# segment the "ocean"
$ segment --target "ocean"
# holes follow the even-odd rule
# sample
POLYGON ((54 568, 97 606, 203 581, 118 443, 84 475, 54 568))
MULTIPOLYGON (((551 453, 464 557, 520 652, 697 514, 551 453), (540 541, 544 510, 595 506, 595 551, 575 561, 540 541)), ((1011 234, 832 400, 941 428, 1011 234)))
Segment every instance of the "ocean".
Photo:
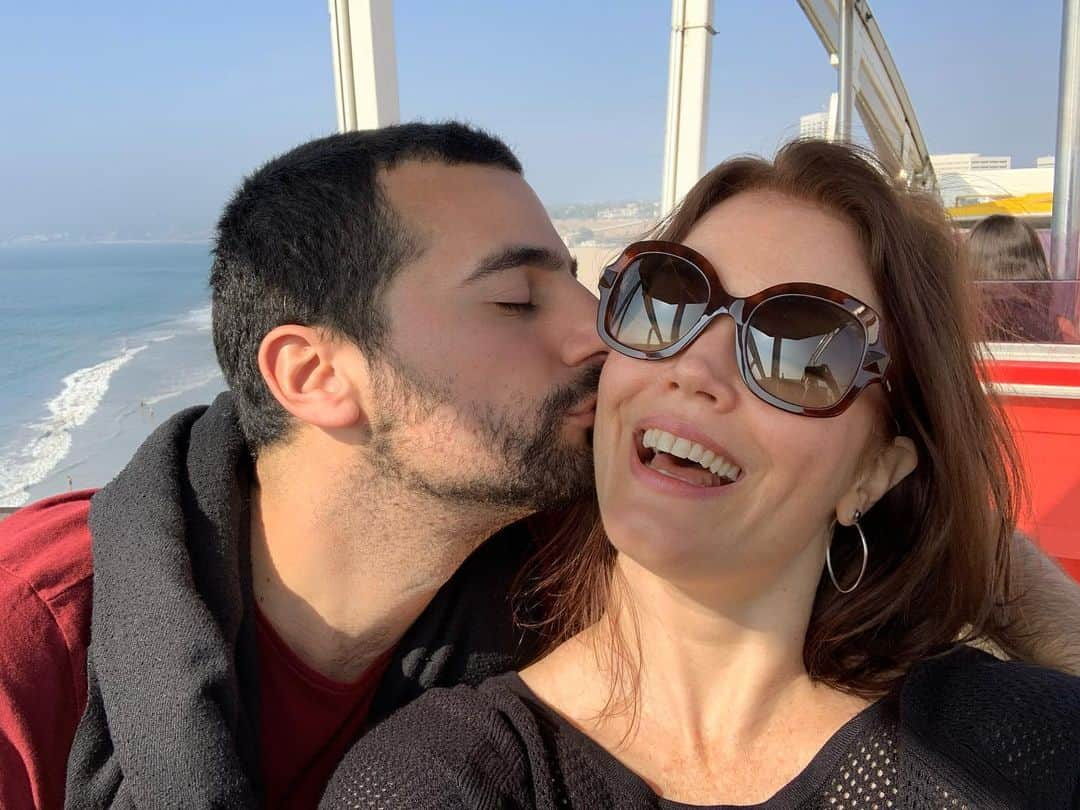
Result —
POLYGON ((148 433, 178 409, 210 400, 225 387, 214 354, 210 332, 209 247, 204 244, 106 244, 73 246, 43 245, 0 247, 0 506, 17 506, 49 494, 104 485, 120 471, 148 433))

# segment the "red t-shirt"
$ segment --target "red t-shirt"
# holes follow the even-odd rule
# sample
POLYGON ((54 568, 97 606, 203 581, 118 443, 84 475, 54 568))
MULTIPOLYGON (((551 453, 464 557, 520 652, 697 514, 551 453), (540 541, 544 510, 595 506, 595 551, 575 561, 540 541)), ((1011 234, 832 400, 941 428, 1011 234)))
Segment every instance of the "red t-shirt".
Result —
POLYGON ((269 621, 258 612, 258 639, 262 767, 267 807, 300 810, 317 806, 328 781, 347 750, 363 729, 377 687, 391 660, 393 650, 386 653, 354 683, 345 684, 334 681, 313 670, 297 657, 275 631, 269 621))
MULTIPOLYGON (((13 810, 28 808, 62 808, 68 753, 86 702, 86 657, 90 631, 92 592, 91 538, 87 523, 92 490, 51 498, 32 505, 0 522, 0 809, 13 810)), ((387 653, 354 684, 340 684, 327 679, 300 661, 260 614, 258 623, 262 764, 267 803, 270 808, 314 808, 336 764, 364 726, 375 690, 392 657, 387 653)))

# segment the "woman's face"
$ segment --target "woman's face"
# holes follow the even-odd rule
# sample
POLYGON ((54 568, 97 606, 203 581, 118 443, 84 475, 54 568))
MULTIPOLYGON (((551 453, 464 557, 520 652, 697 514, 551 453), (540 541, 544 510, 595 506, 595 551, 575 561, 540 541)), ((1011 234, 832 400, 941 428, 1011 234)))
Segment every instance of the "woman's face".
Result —
MULTIPOLYGON (((736 361, 733 320, 720 316, 684 352, 663 361, 642 361, 611 353, 601 377, 595 433, 597 489, 604 523, 618 550, 665 579, 705 582, 733 573, 749 584, 771 579, 798 560, 819 575, 825 539, 838 510, 869 507, 858 502, 860 476, 883 439, 874 433, 881 420, 881 387, 868 388, 841 416, 814 419, 783 412, 754 397, 740 378, 736 361), (686 465, 661 452, 651 459, 644 447, 646 429, 652 444, 665 433, 702 445, 738 468, 720 469, 736 480, 723 484, 696 464, 686 465)), ((770 192, 746 192, 721 203, 699 221, 683 242, 711 261, 726 291, 741 298, 783 282, 812 282, 840 289, 882 311, 854 230, 847 222, 815 205, 770 192)))

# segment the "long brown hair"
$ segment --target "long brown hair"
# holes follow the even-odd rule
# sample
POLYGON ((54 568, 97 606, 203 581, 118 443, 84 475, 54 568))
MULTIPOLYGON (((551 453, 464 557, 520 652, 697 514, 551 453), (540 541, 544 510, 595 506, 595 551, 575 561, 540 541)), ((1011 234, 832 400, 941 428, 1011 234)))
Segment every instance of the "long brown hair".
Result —
MULTIPOLYGON (((857 232, 873 282, 882 304, 890 364, 891 402, 898 429, 916 443, 919 459, 917 470, 886 494, 860 522, 870 541, 869 567, 857 591, 839 594, 824 574, 818 588, 804 648, 804 662, 812 678, 855 694, 874 697, 890 691, 913 663, 945 650, 964 634, 973 637, 994 629, 995 607, 1006 598, 1009 550, 1022 492, 1015 447, 998 404, 983 391, 984 367, 976 346, 975 309, 945 214, 937 200, 894 186, 873 156, 853 146, 819 141, 795 141, 783 147, 772 162, 754 157, 736 157, 717 166, 697 183, 674 213, 657 227, 659 238, 681 242, 704 215, 719 203, 750 190, 767 190, 808 201, 843 216, 857 232)), ((526 600, 541 611, 551 648, 602 619, 613 623, 620 594, 614 550, 599 524, 595 502, 582 503, 534 561, 526 600)), ((633 697, 640 670, 640 648, 611 625, 610 648, 596 651, 612 667, 613 701, 633 697)), ((833 562, 839 581, 853 582, 862 558, 858 543, 839 543, 833 562)))
POLYGON ((991 341, 1052 342, 1057 338, 1057 329, 1052 316, 1053 288, 1045 252, 1036 230, 1023 221, 1010 215, 992 215, 982 220, 971 230, 963 249, 971 274, 976 280, 996 283, 980 284, 983 321, 982 336, 991 341))
POLYGON ((1051 277, 1042 243, 1037 233, 1030 225, 1015 217, 1007 215, 992 215, 980 221, 971 231, 966 242, 969 259, 976 278, 989 281, 1050 281, 1051 277))

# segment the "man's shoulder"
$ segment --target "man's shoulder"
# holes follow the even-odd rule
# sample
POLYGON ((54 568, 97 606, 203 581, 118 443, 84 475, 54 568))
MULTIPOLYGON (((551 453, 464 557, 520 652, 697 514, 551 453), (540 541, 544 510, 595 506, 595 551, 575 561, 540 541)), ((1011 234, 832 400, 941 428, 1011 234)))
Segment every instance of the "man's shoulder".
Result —
MULTIPOLYGON (((0 622, 0 643, 7 653, 2 659, 19 670, 19 678, 36 666, 57 667, 62 662, 70 669, 78 702, 84 699, 86 650, 89 642, 93 581, 91 538, 88 521, 92 491, 82 491, 49 498, 27 506, 0 522, 0 603, 4 608, 5 621, 0 622)), ((4 681, 10 682, 13 673, 8 671, 4 681)))
POLYGON ((45 604, 61 599, 73 588, 89 584, 93 574, 92 565, 91 538, 88 520, 93 491, 80 491, 44 499, 19 510, 0 523, 0 588, 22 587, 28 589, 45 604))
POLYGON ((63 803, 64 777, 68 751, 86 700, 86 651, 89 640, 93 581, 90 532, 87 524, 91 492, 79 492, 31 504, 0 523, 0 742, 0 806, 58 807, 63 803))

